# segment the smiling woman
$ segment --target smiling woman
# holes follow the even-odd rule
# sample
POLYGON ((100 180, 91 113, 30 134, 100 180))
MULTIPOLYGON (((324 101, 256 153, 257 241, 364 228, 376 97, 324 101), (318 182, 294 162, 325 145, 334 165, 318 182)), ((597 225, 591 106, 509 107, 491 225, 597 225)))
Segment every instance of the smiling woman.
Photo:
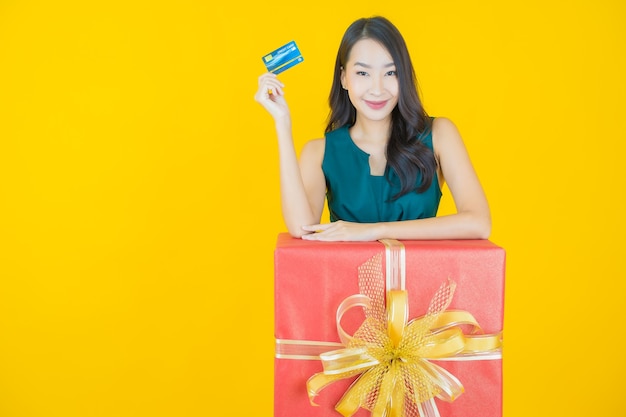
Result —
POLYGON ((298 161, 294 147, 289 107, 284 95, 283 84, 276 75, 268 72, 259 76, 259 85, 255 98, 274 118, 279 145, 281 200, 284 220, 292 236, 310 240, 339 241, 343 240, 366 241, 385 238, 404 239, 487 239, 492 226, 487 200, 460 135, 454 124, 446 118, 428 116, 419 98, 415 74, 405 41, 396 27, 384 17, 360 18, 348 27, 339 46, 329 100, 330 112, 324 138, 312 140, 305 144, 298 161), (456 206, 456 214, 436 217, 444 182, 448 184, 456 206), (320 223, 325 201, 329 209, 331 223, 320 223))
MULTIPOLYGON (((375 121, 389 117, 391 112, 398 102, 398 81, 395 63, 386 48, 375 40, 365 38, 354 45, 350 54, 350 58, 344 67, 341 67, 341 80, 342 88, 347 91, 351 102, 358 113, 365 119, 375 121)), ((382 147, 384 151, 387 133, 382 131, 382 147)))

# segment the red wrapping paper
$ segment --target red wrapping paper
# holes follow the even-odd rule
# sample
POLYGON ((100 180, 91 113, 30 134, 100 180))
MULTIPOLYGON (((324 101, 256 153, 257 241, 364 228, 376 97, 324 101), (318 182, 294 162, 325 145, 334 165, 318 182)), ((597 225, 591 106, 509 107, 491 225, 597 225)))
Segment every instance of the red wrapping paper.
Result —
MULTIPOLYGON (((357 268, 377 253, 383 253, 383 267, 385 246, 379 242, 313 242, 293 238, 284 232, 278 236, 275 252, 275 336, 277 340, 293 340, 339 342, 335 320, 337 308, 346 297, 359 293, 357 268)), ((441 284, 450 279, 458 284, 449 309, 465 310, 473 315, 486 333, 499 333, 503 328, 505 250, 488 240, 443 240, 439 241, 403 241, 406 253, 406 286, 409 296, 409 319, 424 315, 431 299, 441 284)), ((306 382, 312 375, 323 370, 320 361, 276 358, 275 363, 274 417, 336 417, 341 415, 333 408, 355 378, 335 382, 323 390, 316 400, 318 407, 312 406, 307 395, 306 382)), ((502 413, 502 360, 474 360, 461 362, 443 361, 432 361, 448 370, 462 382, 465 392, 451 403, 435 399, 442 417, 500 417, 502 413)), ((343 328, 352 333, 365 317, 355 308, 342 321, 343 328)), ((361 409, 355 416, 369 416, 369 411, 361 409)))

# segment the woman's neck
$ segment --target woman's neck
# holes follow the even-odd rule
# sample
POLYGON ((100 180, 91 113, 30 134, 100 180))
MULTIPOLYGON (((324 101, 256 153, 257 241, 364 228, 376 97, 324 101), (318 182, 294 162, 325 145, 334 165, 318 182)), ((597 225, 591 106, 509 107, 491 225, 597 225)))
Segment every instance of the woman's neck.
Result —
POLYGON ((362 142, 385 144, 388 142, 391 131, 391 127, 389 121, 359 121, 358 118, 356 122, 350 129, 350 134, 353 139, 362 142))

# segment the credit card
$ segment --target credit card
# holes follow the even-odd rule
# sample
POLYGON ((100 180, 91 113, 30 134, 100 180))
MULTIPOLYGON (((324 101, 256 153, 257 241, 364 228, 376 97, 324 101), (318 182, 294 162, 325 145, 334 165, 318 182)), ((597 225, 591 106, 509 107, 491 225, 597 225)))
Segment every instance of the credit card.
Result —
POLYGON ((262 57, 262 59, 268 71, 278 74, 302 62, 303 58, 298 47, 294 41, 292 41, 262 57))

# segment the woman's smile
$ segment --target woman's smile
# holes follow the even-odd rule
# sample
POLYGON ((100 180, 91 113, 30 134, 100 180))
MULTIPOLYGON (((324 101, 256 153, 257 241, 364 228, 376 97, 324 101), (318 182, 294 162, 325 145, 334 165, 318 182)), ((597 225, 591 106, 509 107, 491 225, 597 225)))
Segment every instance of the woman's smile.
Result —
POLYGON ((381 101, 376 101, 364 100, 368 107, 373 108, 371 109, 377 110, 381 109, 385 107, 388 101, 387 100, 381 101))

